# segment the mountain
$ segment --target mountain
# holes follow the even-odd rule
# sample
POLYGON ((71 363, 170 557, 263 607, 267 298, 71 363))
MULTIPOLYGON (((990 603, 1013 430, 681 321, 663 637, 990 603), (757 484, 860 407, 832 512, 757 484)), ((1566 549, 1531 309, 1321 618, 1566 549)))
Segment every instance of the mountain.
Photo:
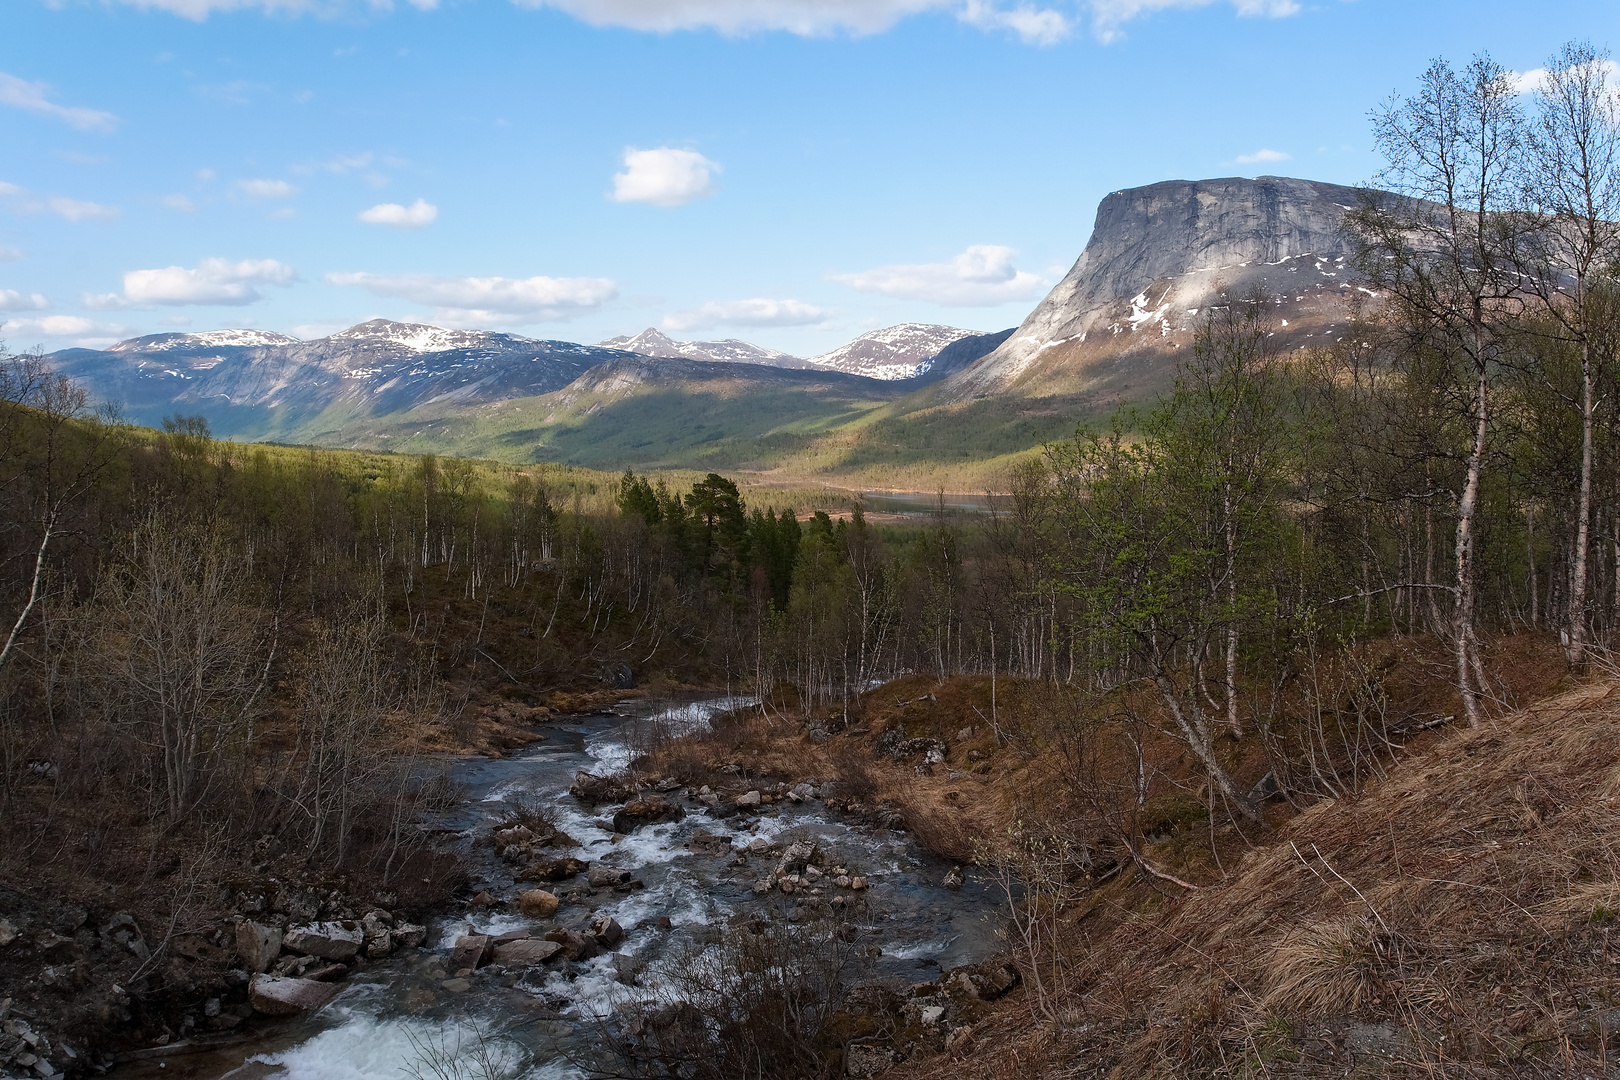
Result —
POLYGON ((869 332, 838 348, 810 359, 810 365, 878 379, 896 380, 917 378, 928 373, 931 360, 947 347, 965 338, 979 336, 973 331, 931 324, 904 323, 869 332))
POLYGON ((249 329, 154 335, 110 347, 53 354, 60 371, 81 379, 101 397, 124 400, 131 418, 149 423, 173 412, 204 414, 221 436, 479 455, 515 461, 553 460, 615 468, 675 466, 757 474, 782 482, 838 482, 913 490, 984 490, 1005 482, 1005 468, 1044 443, 1071 437, 1077 422, 1099 420, 1121 402, 1147 400, 1168 385, 1177 360, 1189 355, 1201 317, 1222 294, 1265 290, 1280 350, 1325 343, 1338 335, 1364 292, 1351 277, 1354 243, 1342 230, 1343 214, 1360 196, 1351 188, 1293 178, 1172 181, 1111 193, 1099 205, 1092 237, 1071 270, 1016 330, 990 334, 927 324, 902 324, 873 332, 805 362, 742 342, 677 342, 655 330, 593 346, 375 320, 311 342, 249 329))
POLYGON ((1169 369, 1165 360, 1191 347, 1200 314, 1225 291, 1237 298, 1258 290, 1276 299, 1270 310, 1283 349, 1317 343, 1348 318, 1356 289, 1348 266, 1356 245, 1342 227, 1344 212, 1358 204, 1358 189, 1308 180, 1263 177, 1166 182, 1113 192, 1101 201, 1090 241, 1071 269, 999 349, 944 381, 942 390, 957 401, 1013 391, 1026 396, 1101 386, 1122 397, 1169 369))
POLYGON ((705 361, 748 363, 779 367, 804 368, 805 361, 787 354, 734 339, 685 342, 676 341, 654 328, 649 328, 634 337, 620 336, 599 343, 599 347, 625 351, 657 358, 681 358, 705 361))
POLYGON ((217 434, 251 438, 296 438, 301 441, 342 440, 344 428, 358 418, 398 413, 432 402, 472 405, 544 393, 564 387, 596 364, 630 355, 623 351, 495 333, 373 320, 317 340, 304 341, 256 330, 226 330, 195 334, 161 334, 120 342, 105 350, 72 349, 52 354, 59 371, 85 383, 103 400, 121 401, 129 418, 149 423, 174 412, 205 414, 217 434))

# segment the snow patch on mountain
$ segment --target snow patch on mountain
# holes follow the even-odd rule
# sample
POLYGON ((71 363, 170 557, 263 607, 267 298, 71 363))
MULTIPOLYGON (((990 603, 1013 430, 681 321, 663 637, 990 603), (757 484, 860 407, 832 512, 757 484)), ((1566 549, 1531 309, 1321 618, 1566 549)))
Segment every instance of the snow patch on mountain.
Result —
POLYGON ((207 349, 211 348, 271 346, 297 344, 300 340, 289 336, 264 330, 241 328, 189 333, 170 333, 144 336, 119 342, 107 348, 111 352, 159 352, 186 349, 207 349))
POLYGON ((977 331, 932 324, 904 323, 869 332, 839 348, 809 359, 811 365, 884 380, 910 379, 926 374, 934 357, 949 345, 965 338, 977 335, 977 331))
POLYGON ((789 354, 754 345, 737 339, 727 339, 716 341, 676 341, 655 328, 649 328, 634 336, 618 336, 599 343, 599 347, 618 349, 656 358, 679 358, 712 361, 760 364, 781 367, 804 367, 805 362, 789 354))

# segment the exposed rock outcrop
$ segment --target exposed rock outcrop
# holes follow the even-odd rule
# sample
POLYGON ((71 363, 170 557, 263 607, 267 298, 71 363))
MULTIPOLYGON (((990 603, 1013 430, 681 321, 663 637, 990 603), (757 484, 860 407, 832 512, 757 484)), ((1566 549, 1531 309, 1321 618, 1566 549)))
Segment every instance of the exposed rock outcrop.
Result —
POLYGON ((1127 352, 1169 354, 1190 347, 1200 313, 1216 299, 1219 285, 1240 298, 1256 289, 1283 300, 1274 313, 1277 321, 1287 320, 1294 333, 1281 335, 1291 340, 1343 322, 1356 289, 1348 265, 1356 245, 1343 228, 1344 213, 1358 204, 1358 189, 1301 179, 1261 177, 1166 182, 1113 192, 1101 201, 1090 241, 1070 271, 999 349, 943 381, 947 396, 966 399, 1015 389, 1037 394, 1053 384, 1055 375, 1073 374, 1093 361, 1127 352))

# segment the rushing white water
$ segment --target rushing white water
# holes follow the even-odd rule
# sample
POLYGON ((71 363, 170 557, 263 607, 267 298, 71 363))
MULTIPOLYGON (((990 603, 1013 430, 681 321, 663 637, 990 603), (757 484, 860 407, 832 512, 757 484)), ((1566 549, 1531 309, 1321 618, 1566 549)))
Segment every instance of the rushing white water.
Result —
POLYGON ((472 801, 439 824, 458 831, 480 888, 511 906, 461 910, 433 924, 427 951, 404 953, 354 976, 327 1008, 287 1030, 297 1042, 251 1058, 268 1080, 576 1080, 583 1075, 568 1059, 622 1005, 659 992, 659 961, 701 944, 705 933, 777 898, 760 899, 751 884, 774 864, 775 856, 744 853, 755 838, 777 847, 797 838, 813 839, 834 861, 868 877, 867 910, 858 929, 881 947, 878 971, 898 980, 934 978, 943 968, 978 958, 994 949, 985 896, 946 892, 937 885, 946 867, 926 859, 901 838, 840 820, 818 803, 776 803, 750 817, 715 818, 698 802, 680 799, 687 817, 617 836, 610 825, 613 808, 584 806, 567 793, 576 771, 605 775, 625 767, 651 738, 704 730, 717 712, 751 704, 751 699, 727 698, 647 709, 626 719, 565 721, 547 729, 546 740, 501 761, 470 760, 457 771, 472 801), (548 921, 527 918, 511 902, 523 888, 488 848, 472 845, 517 806, 543 808, 578 845, 573 857, 630 871, 645 886, 628 892, 600 892, 548 921), (469 930, 490 935, 579 924, 597 912, 611 915, 627 932, 615 954, 520 972, 486 968, 458 991, 445 962, 457 936, 469 930), (726 841, 693 844, 699 833, 726 841), (626 985, 625 967, 635 968, 634 986, 626 985))

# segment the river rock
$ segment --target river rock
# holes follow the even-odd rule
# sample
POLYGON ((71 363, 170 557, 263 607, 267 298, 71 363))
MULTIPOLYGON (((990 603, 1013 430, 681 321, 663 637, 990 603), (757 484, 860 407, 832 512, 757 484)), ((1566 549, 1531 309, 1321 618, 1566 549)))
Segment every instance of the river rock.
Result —
POLYGON ((631 881, 632 875, 630 871, 608 866, 599 863, 590 866, 587 875, 588 884, 594 889, 605 888, 613 888, 627 884, 631 881))
POLYGON ((379 959, 388 955, 392 952, 394 945, 392 934, 391 918, 385 912, 374 910, 365 915, 361 920, 361 926, 364 936, 366 957, 373 959, 379 959))
POLYGON ((427 928, 423 925, 400 922, 392 930, 390 936, 397 946, 409 948, 416 948, 421 946, 425 943, 427 935, 427 928))
POLYGON ((334 984, 299 978, 278 976, 260 973, 254 975, 249 985, 249 1001, 256 1012, 273 1016, 287 1016, 322 1007, 335 997, 339 988, 334 984))
POLYGON ((619 802, 633 797, 635 793, 634 784, 621 777, 605 777, 581 771, 576 774, 574 782, 570 788, 570 794, 582 801, 594 804, 604 802, 619 802))
POLYGON ((628 803, 612 817, 613 832, 627 834, 642 826, 664 821, 677 820, 684 816, 684 809, 659 794, 647 794, 628 803))
POLYGON ((522 893, 519 898, 519 910, 523 915, 533 918, 548 918, 555 914, 561 904, 558 897, 551 893, 541 889, 534 889, 522 893))
POLYGON ((736 798, 735 803, 739 808, 748 809, 756 808, 760 806, 762 802, 762 793, 757 790, 751 790, 736 798))
POLYGON ((288 927, 283 939, 284 946, 291 951, 337 961, 346 961, 354 957, 365 941, 365 933, 359 924, 351 921, 328 921, 288 927))
POLYGON ((549 932, 546 936, 546 940, 560 944, 564 958, 570 961, 586 960, 597 955, 600 950, 594 938, 589 938, 574 930, 562 928, 549 932))
POLYGON ((640 973, 645 967, 645 962, 639 958, 620 953, 613 953, 612 960, 616 981, 625 986, 635 986, 640 973))
POLYGON ((778 861, 776 871, 778 875, 797 873, 803 871, 809 866, 822 861, 821 853, 812 841, 799 840, 790 844, 778 861))
POLYGON ((596 915, 588 924, 587 933, 605 948, 611 949, 624 939, 624 931, 621 925, 610 915, 604 912, 596 915))
POLYGON ((473 970, 485 963, 488 959, 490 950, 490 939, 488 935, 476 934, 466 934, 458 937, 453 948, 449 967, 452 972, 459 972, 473 970))
POLYGON ((246 919, 236 922, 236 947, 244 968, 254 974, 266 972, 280 953, 283 940, 283 932, 280 928, 263 925, 246 919))
POLYGON ((531 865, 516 879, 520 882, 543 882, 552 883, 564 881, 577 876, 587 870, 587 864, 575 858, 566 857, 541 860, 531 865))
POLYGON ((508 942, 496 947, 494 953, 494 962, 509 967, 528 967, 544 964, 564 951, 564 945, 556 941, 528 938, 508 942))

